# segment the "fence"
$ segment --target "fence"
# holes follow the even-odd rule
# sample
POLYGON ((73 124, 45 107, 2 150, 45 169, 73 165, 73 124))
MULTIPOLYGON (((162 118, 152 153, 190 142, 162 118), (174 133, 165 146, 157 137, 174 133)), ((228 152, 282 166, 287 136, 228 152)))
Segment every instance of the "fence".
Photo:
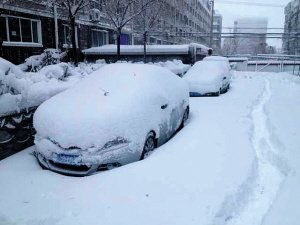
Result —
POLYGON ((36 109, 37 108, 31 108, 12 115, 8 115, 0 117, 0 160, 5 158, 22 150, 28 147, 33 145, 35 131, 33 127, 33 115, 36 109))

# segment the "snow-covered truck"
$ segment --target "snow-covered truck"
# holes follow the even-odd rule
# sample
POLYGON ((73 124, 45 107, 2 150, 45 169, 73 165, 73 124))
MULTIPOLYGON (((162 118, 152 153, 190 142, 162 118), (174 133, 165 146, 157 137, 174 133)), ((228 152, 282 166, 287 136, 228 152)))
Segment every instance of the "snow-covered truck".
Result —
MULTIPOLYGON (((209 48, 201 44, 191 43, 192 44, 176 45, 148 45, 146 52, 147 62, 159 62, 177 59, 177 60, 181 60, 184 64, 193 64, 198 61, 201 60, 208 55, 209 48)), ((88 49, 82 50, 86 60, 93 62, 99 59, 104 59, 108 63, 116 61, 117 47, 116 45, 106 45, 99 47, 93 47, 88 49)), ((143 61, 144 50, 144 46, 140 45, 122 45, 120 51, 120 61, 127 61, 136 62, 143 61)))

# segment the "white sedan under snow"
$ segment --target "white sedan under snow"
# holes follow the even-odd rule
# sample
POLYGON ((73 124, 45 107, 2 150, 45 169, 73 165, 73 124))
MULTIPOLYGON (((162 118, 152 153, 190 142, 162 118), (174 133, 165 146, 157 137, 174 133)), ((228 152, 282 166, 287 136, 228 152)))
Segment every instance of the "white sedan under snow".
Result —
POLYGON ((207 57, 202 61, 197 62, 185 75, 184 79, 188 81, 190 90, 190 96, 192 97, 212 95, 214 96, 218 96, 223 93, 227 92, 230 87, 231 73, 230 69, 230 65, 228 59, 224 57, 219 57, 214 56, 210 57, 207 57))
POLYGON ((60 173, 81 176, 91 174, 99 170, 109 167, 122 165, 142 159, 156 147, 166 142, 187 120, 189 112, 189 95, 188 84, 183 80, 167 70, 156 66, 132 64, 114 64, 105 66, 92 74, 78 85, 49 99, 38 108, 34 116, 34 126, 37 132, 35 139, 36 149, 36 156, 39 162, 43 167, 60 173))

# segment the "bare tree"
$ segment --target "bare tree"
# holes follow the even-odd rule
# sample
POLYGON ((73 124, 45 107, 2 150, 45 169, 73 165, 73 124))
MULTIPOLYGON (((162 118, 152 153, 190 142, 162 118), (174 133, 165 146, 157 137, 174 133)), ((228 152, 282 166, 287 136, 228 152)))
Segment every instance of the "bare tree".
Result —
POLYGON ((66 13, 66 15, 61 15, 67 17, 69 21, 71 33, 72 53, 72 57, 75 64, 78 64, 78 55, 76 43, 76 18, 80 12, 81 12, 90 4, 90 0, 43 0, 43 3, 52 8, 54 4, 55 5, 59 8, 60 8, 63 13, 63 14, 66 13))
POLYGON ((224 55, 228 55, 228 56, 232 55, 237 54, 239 49, 244 45, 247 45, 247 43, 245 43, 245 39, 237 37, 229 37, 231 38, 226 38, 222 47, 222 54, 224 55))
POLYGON ((103 7, 102 5, 103 10, 107 16, 115 30, 117 35, 117 60, 121 59, 120 58, 120 54, 121 36, 123 28, 130 23, 133 19, 141 14, 149 4, 156 0, 103 0, 103 7))
MULTIPOLYGON (((146 63, 147 42, 149 33, 155 30, 155 31, 158 30, 157 27, 160 23, 160 20, 166 12, 166 0, 155 0, 148 4, 145 8, 141 14, 134 19, 134 28, 141 32, 143 36, 144 54, 144 63, 146 63)), ((144 5, 150 0, 140 0, 144 5)))

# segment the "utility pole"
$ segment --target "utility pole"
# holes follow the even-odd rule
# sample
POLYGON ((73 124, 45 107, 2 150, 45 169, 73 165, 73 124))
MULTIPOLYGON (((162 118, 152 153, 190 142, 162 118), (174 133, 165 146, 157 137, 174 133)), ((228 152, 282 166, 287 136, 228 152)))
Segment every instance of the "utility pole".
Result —
POLYGON ((212 0, 210 1, 211 5, 211 23, 210 36, 210 40, 209 45, 211 49, 213 46, 212 47, 213 43, 213 31, 214 23, 213 25, 214 19, 214 0, 212 0))

